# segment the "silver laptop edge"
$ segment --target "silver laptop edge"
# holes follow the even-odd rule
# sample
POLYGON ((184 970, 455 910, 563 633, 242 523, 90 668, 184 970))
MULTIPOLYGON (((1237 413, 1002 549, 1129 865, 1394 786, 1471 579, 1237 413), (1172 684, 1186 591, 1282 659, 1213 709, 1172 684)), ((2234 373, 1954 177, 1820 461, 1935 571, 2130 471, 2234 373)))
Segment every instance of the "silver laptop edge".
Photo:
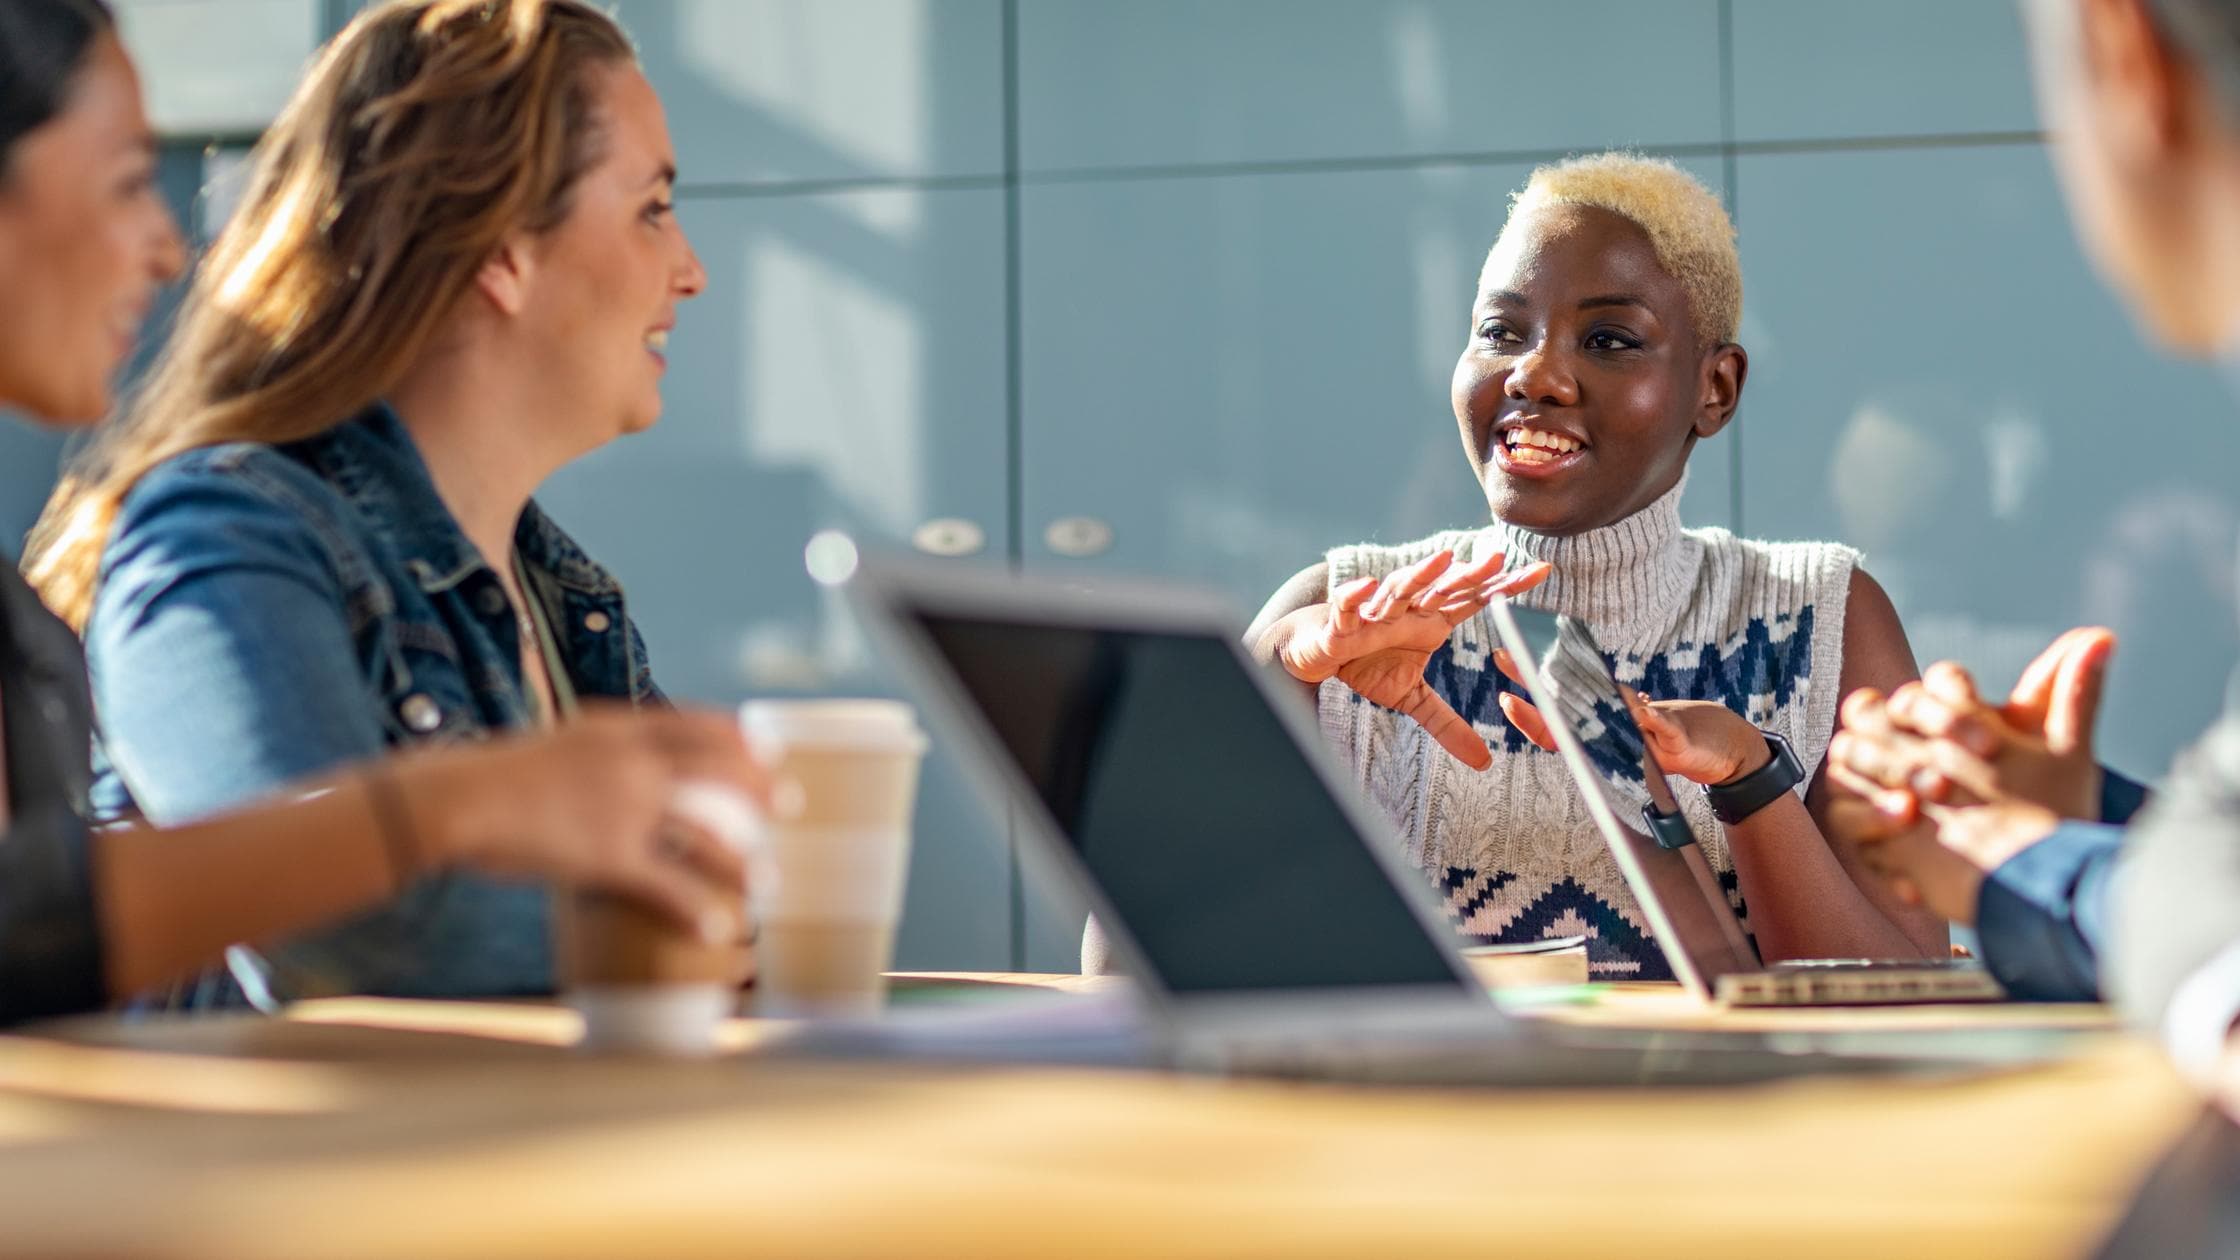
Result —
POLYGON ((1304 704, 1242 650, 1242 625, 1228 602, 1206 593, 1161 584, 1100 581, 1094 587, 895 556, 866 554, 845 588, 864 625, 924 699, 936 728, 953 740, 974 787, 990 807, 1009 816, 1034 850, 1059 864, 1104 928, 1114 957, 1137 982, 1144 1001, 1167 1016, 1216 1017, 1223 1023, 1283 1022, 1288 1011, 1323 1024, 1370 1003, 1380 1008, 1422 1002, 1468 1000, 1492 1021, 1504 1018, 1459 952, 1459 941, 1419 873, 1403 866, 1393 846, 1375 841, 1391 829, 1337 770, 1304 704), (1399 893, 1454 975, 1455 987, 1389 986, 1372 999, 1361 989, 1292 989, 1266 994, 1242 991, 1181 994, 1168 987, 1059 826, 941 654, 906 613, 905 608, 1091 629, 1186 634, 1218 639, 1231 651, 1392 886, 1399 893))
MULTIPOLYGON (((1699 969, 1687 950, 1662 945, 1682 939, 1654 888, 1652 880, 1621 829, 1626 829, 1614 812, 1575 732, 1558 715, 1545 724, 1593 819, 1649 923, 1649 927, 1679 981, 1693 994, 1709 1000, 1715 977, 1699 969)), ((1550 694, 1538 669, 1538 651, 1515 621, 1508 601, 1497 599, 1487 608, 1499 636, 1522 675, 1525 686, 1537 696, 1550 694)))
MULTIPOLYGON (((1676 977, 1701 999, 1740 1005, 1829 1005, 1994 1000, 2003 995, 1987 974, 1978 970, 1937 969, 1932 962, 1910 969, 1902 962, 1845 971, 1769 969, 1753 957, 1722 961, 1728 943, 1694 939, 1673 920, 1673 909, 1643 860, 1682 862, 1684 854, 1655 849, 1653 840, 1618 818, 1575 730, 1556 712, 1546 724, 1566 766, 1676 977)), ((1541 647, 1524 633, 1508 600, 1496 600, 1488 609, 1498 636, 1536 697, 1552 695, 1538 669, 1541 647)), ((1711 929, 1722 933, 1740 926, 1731 906, 1720 896, 1707 909, 1720 920, 1711 929)), ((1692 881, 1684 895, 1692 912, 1696 901, 1713 902, 1692 881)))

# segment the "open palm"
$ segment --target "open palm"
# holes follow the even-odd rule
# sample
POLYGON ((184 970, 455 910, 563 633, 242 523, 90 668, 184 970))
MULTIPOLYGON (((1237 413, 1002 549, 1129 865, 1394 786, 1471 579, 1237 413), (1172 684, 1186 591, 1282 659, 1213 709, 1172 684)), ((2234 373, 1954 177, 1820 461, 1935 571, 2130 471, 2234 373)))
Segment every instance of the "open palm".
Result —
POLYGON ((1333 591, 1324 620, 1294 637, 1281 653, 1282 663, 1293 675, 1313 684, 1334 676, 1368 700, 1410 716, 1454 756, 1477 769, 1491 764, 1491 754, 1483 739, 1424 680, 1429 659, 1459 624, 1482 610, 1493 597, 1526 590, 1544 580, 1551 570, 1544 562, 1504 574, 1505 555, 1495 553, 1456 571, 1453 551, 1444 550, 1382 578, 1364 578, 1333 591))

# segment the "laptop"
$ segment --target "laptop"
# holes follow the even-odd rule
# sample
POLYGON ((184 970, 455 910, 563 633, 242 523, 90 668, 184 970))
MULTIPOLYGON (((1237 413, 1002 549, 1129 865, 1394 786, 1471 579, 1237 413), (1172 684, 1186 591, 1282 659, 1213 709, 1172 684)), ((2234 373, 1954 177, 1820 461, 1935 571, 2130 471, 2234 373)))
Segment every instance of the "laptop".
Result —
POLYGON ((1699 997, 1736 1006, 1814 1006, 1996 1001, 2007 996, 1987 970, 1973 960, 1797 960, 1765 966, 1691 834, 1664 773, 1635 723, 1606 658, 1587 626, 1577 620, 1499 600, 1488 607, 1495 628, 1544 716, 1561 755, 1679 981, 1699 997))
POLYGON ((1221 602, 1161 588, 1083 590, 1063 582, 867 558, 847 585, 866 624, 921 693, 934 723, 996 806, 1010 810, 1015 834, 1073 882, 1107 931, 1114 958, 1133 979, 1150 1065, 1214 1072, 1405 1083, 1572 1085, 1741 1082, 1840 1070, 1919 1070, 1929 1061, 1898 1055, 1840 1056, 1742 1038, 1651 1037, 1644 1045, 1569 1044, 1562 1033, 1507 1016, 1469 970, 1424 878, 1401 864, 1382 819, 1350 790, 1322 745, 1298 689, 1243 655, 1240 624, 1221 602))

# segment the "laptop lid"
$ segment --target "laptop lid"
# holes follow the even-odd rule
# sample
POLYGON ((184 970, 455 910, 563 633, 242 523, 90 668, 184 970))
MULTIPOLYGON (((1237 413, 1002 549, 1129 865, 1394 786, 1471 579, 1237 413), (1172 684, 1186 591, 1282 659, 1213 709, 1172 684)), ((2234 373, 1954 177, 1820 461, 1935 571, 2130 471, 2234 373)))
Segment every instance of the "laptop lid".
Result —
POLYGON ((1425 881, 1375 838, 1390 830, 1334 772, 1294 681, 1275 678, 1241 652, 1241 628, 1222 603, 1164 588, 1104 586, 1097 594, 1051 580, 869 560, 848 585, 984 788, 1015 809, 1016 830, 1077 882, 1123 962, 1157 1001, 1268 996, 1394 1000, 1437 996, 1491 1003, 1459 955, 1453 931, 1433 905, 1425 881))
POLYGON ((1710 998, 1720 976, 1761 970, 1760 963, 1698 846, 1663 849, 1648 835, 1642 807, 1653 802, 1661 814, 1675 808, 1670 787, 1629 710, 1606 657, 1586 626, 1577 620, 1497 599, 1489 608, 1496 631, 1544 717, 1561 756, 1679 981, 1700 997, 1710 998))

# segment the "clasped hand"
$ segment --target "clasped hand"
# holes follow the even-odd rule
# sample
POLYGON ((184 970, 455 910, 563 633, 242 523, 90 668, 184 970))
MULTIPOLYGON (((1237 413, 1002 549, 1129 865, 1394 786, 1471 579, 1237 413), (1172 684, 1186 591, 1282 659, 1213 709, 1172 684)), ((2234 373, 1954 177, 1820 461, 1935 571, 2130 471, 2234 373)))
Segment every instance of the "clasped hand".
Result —
POLYGON ((1972 922, 1984 876, 2044 837, 2063 819, 2095 817, 2102 776, 2092 749, 2092 731, 2115 638, 2104 628, 2079 628, 2062 635, 2030 665, 2005 703, 1986 702, 1965 668, 1943 661, 1888 696, 1864 688, 1845 698, 1829 755, 1830 777, 1839 790, 1829 809, 1829 825, 1837 841, 1850 844, 1909 901, 1927 904, 1953 921, 1972 922))

